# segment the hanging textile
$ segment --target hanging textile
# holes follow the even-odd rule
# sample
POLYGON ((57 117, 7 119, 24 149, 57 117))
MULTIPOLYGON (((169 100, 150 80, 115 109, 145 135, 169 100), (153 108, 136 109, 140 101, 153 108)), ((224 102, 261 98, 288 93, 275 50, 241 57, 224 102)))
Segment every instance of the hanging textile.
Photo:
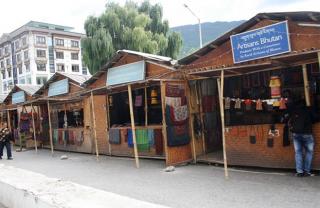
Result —
POLYGON ((59 131, 58 133, 58 129, 54 129, 53 132, 53 144, 57 144, 58 142, 58 137, 59 139, 58 135, 59 131))
POLYGON ((202 98, 202 102, 203 112, 212 112, 214 110, 215 104, 215 97, 213 96, 203 96, 202 98))
POLYGON ((185 95, 185 91, 184 90, 183 85, 178 85, 168 84, 167 82, 166 87, 166 96, 169 97, 181 97, 185 95))
POLYGON ((155 144, 155 137, 154 139, 155 135, 153 134, 155 134, 153 129, 148 129, 148 138, 149 144, 152 148, 155 144))
POLYGON ((132 131, 131 129, 128 129, 127 140, 128 143, 128 147, 132 148, 134 146, 133 142, 133 138, 132 131))
POLYGON ((155 144, 156 154, 158 155, 162 155, 163 153, 163 143, 162 130, 158 129, 156 130, 154 130, 154 134, 155 144))
POLYGON ((239 98, 237 98, 235 102, 235 107, 233 108, 237 109, 241 109, 241 99, 239 98))
POLYGON ((226 97, 225 100, 225 110, 229 110, 231 105, 231 99, 228 97, 226 97))
POLYGON ((65 144, 64 143, 64 131, 62 130, 58 130, 58 143, 61 145, 65 144))
POLYGON ((121 129, 120 132, 120 141, 128 142, 128 138, 127 140, 128 136, 127 138, 128 134, 128 130, 126 129, 121 129))
POLYGON ((252 106, 252 101, 250 99, 246 99, 244 102, 246 111, 250 111, 252 106))
POLYGON ((109 143, 112 144, 119 144, 121 143, 120 130, 118 129, 110 129, 109 132, 109 143))
POLYGON ((65 145, 69 144, 69 134, 67 130, 65 130, 63 136, 64 134, 64 145, 67 146, 65 145))
POLYGON ((256 110, 259 111, 263 110, 262 103, 261 99, 258 99, 256 102, 256 110))
POLYGON ((170 107, 170 112, 171 118, 173 121, 174 122, 185 122, 188 118, 188 110, 187 105, 183 105, 185 106, 174 107, 170 107))
POLYGON ((142 130, 136 130, 136 137, 137 143, 137 147, 139 151, 149 151, 150 149, 148 134, 148 130, 144 129, 142 130))
POLYGON ((199 117, 201 116, 195 115, 194 114, 193 121, 193 125, 194 129, 193 130, 195 134, 197 137, 197 138, 201 138, 200 137, 202 133, 202 127, 200 118, 199 117))
POLYGON ((280 110, 284 110, 287 109, 286 104, 286 99, 285 98, 281 98, 280 100, 280 104, 279 108, 280 110))
POLYGON ((167 140, 168 146, 180 146, 184 145, 189 144, 190 140, 188 128, 188 124, 184 124, 182 125, 169 126, 167 127, 168 137, 168 142, 167 140))
POLYGON ((135 97, 135 107, 141 107, 143 102, 143 96, 142 95, 138 95, 136 96, 135 97))
POLYGON ((81 146, 84 141, 84 136, 83 131, 76 131, 76 137, 75 142, 77 146, 81 146))
POLYGON ((289 137, 290 133, 288 124, 285 124, 284 128, 283 129, 283 147, 290 146, 290 135, 289 137))
POLYGON ((71 145, 75 145, 75 134, 73 133, 76 133, 72 130, 67 131, 69 132, 69 144, 71 145))
POLYGON ((182 102, 181 101, 181 97, 166 97, 165 100, 166 105, 168 105, 174 107, 181 106, 182 102))

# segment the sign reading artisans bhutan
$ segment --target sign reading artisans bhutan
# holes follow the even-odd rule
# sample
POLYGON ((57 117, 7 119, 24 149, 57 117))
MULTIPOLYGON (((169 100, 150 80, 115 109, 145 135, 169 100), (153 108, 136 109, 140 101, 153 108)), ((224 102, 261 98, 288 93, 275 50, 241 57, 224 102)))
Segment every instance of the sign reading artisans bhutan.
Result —
POLYGON ((232 49, 234 63, 238 63, 257 59, 267 57, 289 52, 291 51, 287 21, 284 21, 261 28, 230 36, 232 49))

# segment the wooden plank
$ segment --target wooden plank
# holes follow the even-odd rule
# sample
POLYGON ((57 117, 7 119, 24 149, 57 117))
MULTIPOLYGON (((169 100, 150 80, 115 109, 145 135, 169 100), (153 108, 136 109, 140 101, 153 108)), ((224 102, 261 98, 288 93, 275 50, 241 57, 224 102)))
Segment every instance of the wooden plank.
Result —
POLYGON ((307 70, 307 66, 308 65, 304 64, 302 66, 303 77, 304 87, 305 96, 306 106, 311 106, 310 98, 309 87, 308 77, 307 70))
POLYGON ((144 96, 145 102, 145 126, 148 126, 148 107, 147 92, 147 87, 145 87, 144 90, 145 98, 144 96))
POLYGON ((97 139, 96 124, 95 110, 94 106, 93 93, 91 90, 91 106, 93 122, 94 135, 95 145, 96 155, 97 159, 99 158, 99 154, 98 143, 97 139))
POLYGON ((206 151, 206 144, 204 130, 204 121, 203 117, 204 113, 203 114, 202 98, 202 92, 200 91, 198 95, 198 89, 197 85, 198 85, 196 82, 196 86, 197 98, 199 102, 200 119, 201 125, 202 127, 201 132, 201 136, 203 143, 202 141, 203 147, 203 152, 205 155, 206 151), (199 95, 200 93, 200 97, 199 95))
POLYGON ((34 114, 35 113, 33 105, 31 103, 31 108, 32 120, 33 130, 33 134, 34 138, 35 146, 36 153, 38 153, 37 144, 36 129, 35 127, 34 114))
POLYGON ((53 144, 52 131, 51 116, 51 110, 49 101, 47 101, 48 114, 49 124, 49 131, 50 143, 51 153, 53 157, 54 151, 53 144))
POLYGON ((193 159, 195 163, 197 162, 197 158, 195 144, 195 139, 194 130, 193 119, 194 115, 191 114, 191 103, 190 98, 191 100, 190 94, 190 90, 191 90, 189 86, 188 81, 185 82, 186 97, 188 105, 189 113, 189 121, 190 129, 189 133, 191 132, 192 149, 193 154, 193 159))
POLYGON ((167 128, 165 116, 165 84, 162 80, 160 83, 161 102, 162 108, 162 131, 164 144, 165 150, 166 165, 168 165, 168 154, 167 137, 167 128))
POLYGON ((135 126, 135 122, 133 108, 132 93, 131 86, 129 83, 128 88, 129 104, 130 111, 130 115, 132 131, 133 140, 134 148, 134 153, 136 165, 137 168, 139 168, 139 162, 138 151, 136 139, 135 126))
POLYGON ((106 136, 108 147, 108 152, 111 157, 112 153, 112 147, 110 143, 109 133, 110 125, 110 109, 109 96, 110 95, 106 94, 106 136))
POLYGON ((7 111, 7 119, 8 127, 10 131, 11 132, 12 132, 11 121, 10 123, 11 119, 10 121, 10 115, 9 110, 5 110, 7 111))
POLYGON ((224 70, 222 70, 221 73, 220 79, 217 80, 219 97, 220 110, 221 122, 222 137, 223 145, 223 154, 225 178, 228 179, 229 175, 228 173, 227 158, 226 150, 225 133, 225 125, 224 110, 223 99, 224 81, 224 70))

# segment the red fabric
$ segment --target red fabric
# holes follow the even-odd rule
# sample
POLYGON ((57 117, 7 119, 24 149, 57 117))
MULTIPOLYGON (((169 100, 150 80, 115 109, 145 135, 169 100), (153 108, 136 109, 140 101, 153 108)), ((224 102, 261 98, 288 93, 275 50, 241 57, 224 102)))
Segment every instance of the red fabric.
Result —
POLYGON ((154 130, 155 146, 157 156, 158 155, 162 155, 163 153, 163 143, 162 130, 158 129, 156 130, 154 130))
POLYGON ((213 96, 203 96, 202 99, 203 112, 212 112, 214 108, 215 104, 215 97, 213 96))
POLYGON ((63 134, 64 132, 60 130, 58 130, 58 143, 61 145, 65 144, 64 143, 63 138, 63 134))
POLYGON ((183 135, 188 134, 188 125, 186 124, 182 124, 184 125, 177 125, 173 126, 175 135, 179 136, 183 135))
POLYGON ((70 129, 69 134, 69 144, 74 145, 75 145, 75 138, 74 131, 71 131, 70 129))
POLYGON ((178 85, 166 84, 166 96, 171 97, 181 97, 185 96, 185 92, 182 85, 178 85))

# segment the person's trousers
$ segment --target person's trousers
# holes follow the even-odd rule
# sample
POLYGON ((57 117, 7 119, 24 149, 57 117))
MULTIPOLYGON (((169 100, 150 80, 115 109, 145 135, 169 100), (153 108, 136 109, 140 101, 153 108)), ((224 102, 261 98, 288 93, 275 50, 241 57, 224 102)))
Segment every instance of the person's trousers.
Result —
POLYGON ((11 143, 9 142, 0 142, 0 157, 4 156, 3 155, 4 146, 5 148, 6 146, 7 153, 7 157, 10 158, 12 157, 11 147, 11 143))
POLYGON ((295 152, 296 168, 296 172, 299 173, 310 173, 313 156, 314 146, 314 139, 312 135, 310 134, 299 134, 293 133, 293 137, 295 152), (305 157, 303 157, 303 150, 305 154, 305 157))

